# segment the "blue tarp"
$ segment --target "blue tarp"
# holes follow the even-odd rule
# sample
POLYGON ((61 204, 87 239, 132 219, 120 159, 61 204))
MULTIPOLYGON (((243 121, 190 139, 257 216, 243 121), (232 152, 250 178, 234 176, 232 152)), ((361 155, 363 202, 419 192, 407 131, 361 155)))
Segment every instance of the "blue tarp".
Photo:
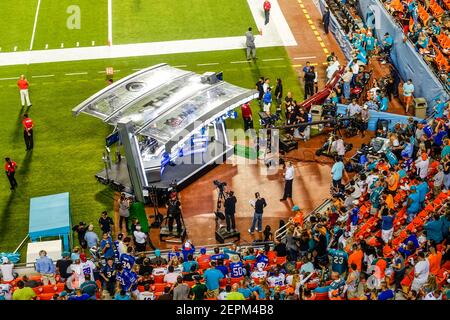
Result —
MULTIPOLYGON (((382 119, 389 120, 389 129, 392 129, 396 123, 406 124, 409 116, 400 115, 391 113, 372 110, 369 110, 370 116, 368 126, 368 130, 375 131, 378 119, 382 119)), ((338 108, 337 113, 346 115, 347 105, 341 104, 337 104, 338 108)), ((413 117, 414 119, 419 121, 424 119, 413 117)))
POLYGON ((360 14, 368 27, 375 29, 375 34, 380 42, 387 31, 395 41, 391 53, 391 58, 393 63, 397 69, 402 80, 412 79, 415 89, 414 97, 424 97, 428 104, 427 115, 431 115, 432 107, 436 104, 433 100, 440 96, 445 102, 449 97, 448 93, 445 89, 442 84, 415 49, 410 41, 403 42, 404 33, 400 26, 395 22, 393 17, 389 14, 379 0, 358 0, 360 14))
POLYGON ((32 241, 36 241, 42 237, 46 237, 59 236, 63 238, 64 250, 69 250, 69 236, 71 232, 70 214, 69 193, 65 193, 55 194, 47 196, 31 198, 30 203, 29 234, 32 241))
MULTIPOLYGON (((341 28, 336 18, 332 13, 330 10, 330 17, 329 30, 333 35, 347 60, 351 60, 352 56, 351 54, 352 50, 352 46, 345 33, 341 28)), ((319 3, 319 7, 321 15, 323 16, 323 12, 325 11, 325 6, 326 4, 324 0, 320 0, 319 3)))

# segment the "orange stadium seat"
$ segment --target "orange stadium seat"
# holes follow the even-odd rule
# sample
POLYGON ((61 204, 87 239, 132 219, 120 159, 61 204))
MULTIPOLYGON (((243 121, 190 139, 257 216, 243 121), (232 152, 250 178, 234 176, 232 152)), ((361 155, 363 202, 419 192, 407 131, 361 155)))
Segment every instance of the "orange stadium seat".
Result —
POLYGON ((52 293, 52 294, 56 293, 57 289, 56 285, 46 285, 41 287, 42 289, 42 291, 41 292, 45 294, 46 293, 52 293))
POLYGON ((52 299, 54 295, 54 293, 44 293, 40 294, 36 297, 40 300, 52 300, 52 299))
POLYGON ((155 285, 157 283, 164 283, 164 275, 158 275, 154 276, 155 285))

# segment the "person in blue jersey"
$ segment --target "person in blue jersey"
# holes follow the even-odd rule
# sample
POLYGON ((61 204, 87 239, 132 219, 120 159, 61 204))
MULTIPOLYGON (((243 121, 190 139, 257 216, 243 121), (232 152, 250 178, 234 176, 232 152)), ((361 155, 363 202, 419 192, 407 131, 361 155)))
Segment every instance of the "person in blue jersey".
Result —
POLYGON ((172 246, 171 250, 168 253, 168 259, 166 260, 170 261, 173 259, 171 258, 177 257, 175 258, 180 258, 181 254, 177 246, 172 246))
POLYGON ((114 257, 114 253, 113 244, 112 240, 109 234, 109 233, 104 232, 102 236, 102 239, 100 243, 100 246, 103 257, 106 259, 113 257, 114 257))
POLYGON ((131 246, 127 248, 127 253, 122 254, 120 257, 120 263, 122 264, 123 268, 127 270, 131 270, 134 266, 135 262, 135 257, 131 254, 133 253, 133 249, 131 246))
POLYGON ((339 274, 343 274, 347 271, 348 259, 348 255, 344 250, 343 244, 341 241, 338 245, 338 249, 330 249, 328 252, 330 256, 332 264, 332 271, 334 272, 338 272, 339 274))
POLYGON ((216 269, 220 270, 223 274, 226 278, 227 277, 229 272, 227 267, 224 264, 224 260, 222 259, 218 259, 217 262, 216 269))
POLYGON ((113 258, 108 258, 106 264, 101 268, 100 275, 102 279, 102 288, 103 290, 107 290, 110 296, 113 297, 115 292, 116 286, 116 276, 117 272, 116 265, 113 258))
POLYGON ((266 253, 267 252, 271 249, 270 248, 266 243, 265 248, 265 250, 257 255, 255 265, 256 268, 262 268, 264 269, 269 263, 269 259, 266 253))
POLYGON ((76 289, 75 290, 75 295, 70 295, 68 299, 68 300, 81 301, 87 300, 91 297, 86 293, 82 293, 82 290, 78 288, 76 289))
POLYGON ((185 261, 189 258, 188 257, 189 254, 194 255, 195 251, 195 247, 189 239, 183 244, 182 249, 183 261, 185 261))
POLYGON ((244 276, 245 274, 245 270, 243 264, 240 259, 238 255, 234 254, 236 255, 232 255, 230 259, 231 261, 229 267, 229 274, 231 278, 240 278, 244 276))
POLYGON ((224 253, 221 253, 219 247, 215 247, 214 249, 214 253, 211 257, 211 260, 213 260, 217 261, 219 259, 225 260, 229 259, 229 255, 224 253))
POLYGON ((369 199, 371 203, 371 207, 370 214, 373 215, 377 214, 379 209, 380 209, 381 203, 381 196, 383 192, 384 189, 380 180, 375 183, 375 187, 370 195, 369 199))
POLYGON ((121 289, 126 291, 127 292, 131 292, 136 293, 138 284, 138 278, 137 274, 133 271, 128 270, 119 265, 117 268, 117 274, 116 278, 120 285, 121 289))

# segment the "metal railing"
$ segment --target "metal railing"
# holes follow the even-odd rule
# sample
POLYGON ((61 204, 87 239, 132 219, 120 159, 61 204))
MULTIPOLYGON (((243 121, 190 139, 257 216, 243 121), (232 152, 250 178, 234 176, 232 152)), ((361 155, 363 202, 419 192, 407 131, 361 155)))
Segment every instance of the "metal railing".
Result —
MULTIPOLYGON (((293 225, 293 221, 288 221, 288 222, 274 232, 274 237, 275 239, 280 238, 278 239, 284 240, 286 237, 287 232, 289 228, 289 227, 293 225)), ((331 199, 326 199, 316 208, 303 217, 304 219, 315 213, 320 212, 325 208, 331 203, 331 199)))

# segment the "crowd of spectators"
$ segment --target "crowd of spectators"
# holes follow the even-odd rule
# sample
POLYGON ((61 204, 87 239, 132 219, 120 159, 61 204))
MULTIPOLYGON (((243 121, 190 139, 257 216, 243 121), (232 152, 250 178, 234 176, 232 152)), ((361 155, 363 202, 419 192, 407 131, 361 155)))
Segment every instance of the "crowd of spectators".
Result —
POLYGON ((450 29, 450 15, 449 17, 450 2, 446 0, 412 0, 408 1, 392 0, 383 1, 385 6, 402 26, 405 34, 412 42, 419 53, 448 88, 450 88, 450 79, 449 75, 450 71, 449 57, 450 51, 450 39, 449 35, 450 29))

